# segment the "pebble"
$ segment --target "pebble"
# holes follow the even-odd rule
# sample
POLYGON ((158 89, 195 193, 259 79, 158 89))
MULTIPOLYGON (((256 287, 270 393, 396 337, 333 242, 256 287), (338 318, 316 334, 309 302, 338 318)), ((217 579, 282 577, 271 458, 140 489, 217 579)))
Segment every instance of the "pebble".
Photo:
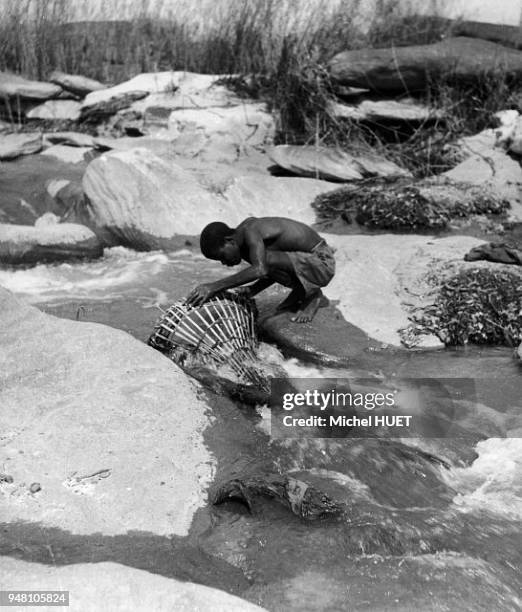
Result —
POLYGON ((31 493, 35 493, 40 491, 41 490, 41 486, 40 483, 35 482, 30 485, 29 489, 31 493))
POLYGON ((13 477, 7 474, 0 473, 0 483, 4 483, 2 482, 9 483, 13 483, 13 477))

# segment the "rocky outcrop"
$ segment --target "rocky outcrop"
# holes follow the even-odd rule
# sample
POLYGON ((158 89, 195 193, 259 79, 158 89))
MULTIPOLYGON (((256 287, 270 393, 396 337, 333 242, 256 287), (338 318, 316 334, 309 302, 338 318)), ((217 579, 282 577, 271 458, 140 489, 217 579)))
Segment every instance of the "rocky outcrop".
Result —
POLYGON ((0 98, 18 98, 34 100, 45 100, 56 97, 62 92, 62 88, 56 84, 29 80, 9 72, 0 72, 0 98))
POLYGON ((0 224, 0 261, 5 264, 32 264, 49 261, 65 261, 73 259, 100 257, 103 253, 102 246, 93 232, 85 226, 68 223, 59 223, 57 218, 51 212, 37 220, 34 226, 0 224))
POLYGON ((1 483, 2 521, 37 523, 41 529, 54 527, 76 534, 126 534, 134 530, 160 535, 187 535, 195 510, 205 504, 205 490, 213 474, 214 462, 204 443, 203 432, 209 423, 208 407, 199 396, 197 388, 171 361, 126 333, 103 325, 64 320, 47 315, 21 302, 5 289, 0 288, 1 332, 0 371, 0 427, 3 438, 3 470, 12 476, 13 483, 1 483), (30 483, 39 483, 40 491, 30 492, 30 483))
POLYGON ((12 160, 24 155, 28 155, 36 153, 41 150, 43 145, 42 140, 42 136, 40 132, 35 132, 31 133, 28 132, 24 133, 16 133, 0 136, 0 161, 7 161, 12 160))
POLYGON ((522 52, 492 42, 466 37, 454 37, 433 44, 377 49, 371 48, 347 51, 337 54, 329 63, 329 69, 333 79, 342 84, 351 86, 364 87, 377 92, 407 92, 425 89, 429 79, 436 78, 441 75, 451 76, 462 81, 476 80, 486 73, 518 77, 522 76, 522 52))
POLYGON ((279 145, 269 150, 268 155, 274 163, 291 172, 298 175, 337 181, 351 181, 360 180, 366 177, 373 177, 410 176, 409 172, 401 168, 394 163, 378 155, 372 155, 368 154, 355 156, 341 150, 310 146, 279 145))
POLYGON ((117 563, 110 562, 94 563, 83 563, 60 567, 27 562, 2 556, 0 567, 2 574, 3 583, 13 590, 40 590, 44 583, 47 590, 64 590, 65 585, 70 594, 69 612, 97 612, 101 609, 106 609, 112 612, 124 612, 128 609, 159 612, 193 612, 199 610, 211 610, 215 612, 262 612, 263 608, 220 590, 199 584, 166 577, 117 563))
POLYGON ((140 249, 175 248, 183 245, 186 237, 197 235, 206 223, 223 217, 224 201, 217 196, 212 195, 202 188, 192 175, 175 164, 167 162, 145 149, 135 149, 104 155, 90 163, 83 178, 83 188, 89 200, 89 211, 91 222, 97 233, 103 235, 107 244, 121 244, 140 249))
POLYGON ((73 132, 67 131, 65 132, 49 132, 44 134, 44 142, 54 145, 59 144, 68 146, 85 147, 95 147, 95 138, 89 134, 78 132, 73 132))
POLYGON ((83 97, 94 91, 105 89, 107 88, 103 83, 80 75, 70 75, 59 71, 55 71, 50 75, 49 80, 63 88, 64 90, 69 91, 78 96, 83 97))
POLYGON ((28 119, 35 119, 55 121, 76 121, 80 118, 81 103, 74 100, 49 100, 42 104, 32 109, 25 114, 28 119))

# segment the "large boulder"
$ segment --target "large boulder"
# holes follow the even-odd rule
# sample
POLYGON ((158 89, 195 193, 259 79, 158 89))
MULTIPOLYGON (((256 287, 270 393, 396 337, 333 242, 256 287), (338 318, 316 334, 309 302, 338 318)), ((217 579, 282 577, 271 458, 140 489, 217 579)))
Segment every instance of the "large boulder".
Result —
POLYGON ((367 177, 374 177, 409 176, 410 173, 392 162, 378 155, 365 154, 356 156, 340 150, 323 147, 317 147, 310 145, 299 146, 295 145, 278 145, 269 150, 269 157, 277 165, 297 175, 336 181, 351 181, 360 180, 367 177))
POLYGON ((80 116, 81 104, 74 100, 49 100, 42 104, 32 109, 25 114, 28 119, 35 119, 55 121, 77 121, 80 116))
POLYGON ((0 98, 18 98, 34 100, 45 100, 56 97, 62 92, 62 88, 56 84, 29 80, 9 72, 0 72, 0 98))
POLYGON ((100 257, 103 253, 103 248, 94 233, 88 228, 82 225, 67 223, 58 223, 58 218, 51 213, 47 213, 44 217, 37 220, 34 226, 0 224, 0 261, 5 264, 31 264, 49 261, 66 261, 71 259, 100 257))
POLYGON ((12 477, 12 483, 2 483, 2 521, 7 522, 26 522, 75 534, 126 534, 134 530, 160 535, 187 536, 195 511, 205 504, 206 490, 215 469, 213 457, 204 445, 204 431, 209 424, 208 407, 200 397, 197 387, 170 360, 126 333, 100 324, 78 322, 55 318, 21 302, 5 289, 0 288, 1 331, 0 338, 0 427, 3 439, 3 471, 12 477))
POLYGON ((259 175, 257 176, 247 176, 236 178, 224 192, 224 197, 230 205, 227 214, 229 223, 235 225, 248 216, 262 217, 268 215, 289 217, 310 225, 316 222, 315 213, 310 204, 316 196, 331 190, 331 184, 322 180, 292 177, 276 177, 259 175), (235 219, 232 214, 236 211, 235 219))
POLYGON ((7 161, 15 159, 24 155, 28 155, 36 153, 41 150, 43 145, 42 140, 42 136, 40 132, 28 132, 24 133, 15 133, 0 136, 0 161, 7 161))
POLYGON ((175 164, 164 160, 145 149, 134 149, 103 155, 89 164, 83 179, 83 188, 89 200, 88 210, 91 218, 91 225, 107 244, 121 244, 144 250, 162 248, 170 249, 182 246, 187 236, 198 235, 205 224, 224 217, 225 201, 217 195, 212 195, 199 185, 193 175, 175 164))
POLYGON ((262 612, 263 608, 220 590, 199 584, 166 577, 117 563, 108 562, 75 564, 62 567, 32 563, 6 557, 2 557, 0 564, 3 585, 11 590, 40 590, 44 584, 46 590, 69 591, 70 599, 68 610, 72 612, 97 612, 101 609, 106 609, 112 612, 125 612, 129 610, 147 610, 157 612, 194 612, 200 610, 211 610, 215 612, 262 612))
POLYGON ((351 50, 336 54, 329 63, 329 69, 333 79, 342 84, 359 87, 365 87, 373 91, 382 92, 412 91, 424 89, 429 80, 443 75, 452 76, 462 81, 476 80, 486 73, 517 77, 522 76, 522 52, 488 41, 465 37, 445 38, 435 44, 387 48, 351 50))
POLYGON ((83 97, 92 92, 104 89, 107 87, 101 82, 79 75, 71 75, 58 71, 54 71, 49 78, 50 82, 57 84, 65 90, 73 93, 78 96, 83 97))

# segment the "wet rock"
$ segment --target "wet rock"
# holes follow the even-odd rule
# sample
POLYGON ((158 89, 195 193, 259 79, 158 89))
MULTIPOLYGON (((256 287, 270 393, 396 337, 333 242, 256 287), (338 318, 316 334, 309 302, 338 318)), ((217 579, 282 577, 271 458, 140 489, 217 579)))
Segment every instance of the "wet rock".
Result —
POLYGON ((67 131, 65 132, 50 132, 44 134, 44 142, 52 144, 59 144, 68 146, 85 147, 95 147, 95 138, 91 135, 79 132, 73 132, 67 131))
POLYGON ((31 264, 49 261, 64 261, 81 258, 93 258, 101 256, 103 252, 102 246, 92 231, 83 226, 69 223, 58 223, 58 218, 50 219, 46 217, 43 221, 39 219, 34 226, 0 224, 0 260, 5 264, 31 264))
POLYGON ((136 530, 161 535, 187 535, 195 511, 206 503, 205 489, 214 471, 213 458, 204 444, 203 432, 209 424, 208 407, 200 398, 197 387, 171 361, 126 333, 103 325, 55 318, 21 302, 5 289, 0 288, 2 323, 0 369, 2 373, 0 426, 2 431, 11 433, 4 442, 4 451, 11 457, 10 469, 18 482, 40 482, 39 504, 22 494, 3 499, 2 519, 9 522, 23 521, 40 523, 44 527, 55 527, 77 534, 124 534, 136 530), (100 478, 95 474, 110 468, 110 477, 100 478))
POLYGON ((410 173, 384 158, 377 155, 352 155, 343 151, 323 147, 286 145, 278 145, 267 152, 274 163, 291 172, 298 175, 337 181, 354 181, 373 176, 409 176, 410 173))
POLYGON ((511 577, 507 577, 501 565, 478 559, 474 556, 452 552, 442 552, 437 554, 395 555, 391 556, 371 555, 349 556, 345 562, 332 569, 325 563, 288 578, 277 578, 269 584, 256 584, 244 594, 249 600, 254 601, 272 610, 284 610, 290 612, 344 610, 387 610, 401 612, 413 610, 482 610, 494 609, 500 612, 514 612, 521 604, 511 577))
POLYGON ((65 90, 69 91, 81 97, 83 97, 92 92, 104 89, 107 87, 101 82, 79 75, 72 75, 63 73, 58 71, 53 71, 49 78, 50 82, 57 84, 65 90))
POLYGON ((516 78, 522 75, 522 52, 487 41, 464 37, 454 37, 432 44, 389 48, 352 50, 339 53, 330 60, 329 69, 333 79, 344 85, 368 88, 373 91, 382 92, 414 91, 424 89, 429 80, 441 75, 450 75, 462 81, 478 80, 484 73, 508 75, 516 78))
POLYGON ((56 97, 63 90, 60 86, 50 83, 29 80, 9 72, 0 72, 0 98, 17 98, 36 100, 45 100, 56 97))
POLYGON ((93 150, 89 147, 83 147, 63 145, 55 145, 48 148, 40 154, 53 157, 66 163, 73 164, 81 163, 85 161, 85 155, 93 150))
POLYGON ((237 223, 249 216, 264 216, 269 212, 275 215, 289 217, 310 225, 315 222, 315 213, 311 206, 314 197, 331 189, 331 183, 313 179, 286 177, 274 177, 267 175, 247 176, 236 178, 223 194, 233 210, 238 210, 237 223))
POLYGON ((48 182, 47 187, 47 192, 55 204, 55 209, 59 211, 63 221, 85 225, 90 224, 90 218, 87 211, 87 203, 83 189, 80 181, 71 181, 60 179, 55 179, 48 182))
POLYGON ((328 112, 333 116, 337 118, 346 118, 358 121, 365 120, 365 121, 410 122, 424 122, 442 117, 442 112, 428 107, 428 106, 418 104, 411 102, 403 102, 392 100, 381 100, 377 101, 365 100, 357 105, 351 106, 335 102, 331 102, 328 108, 328 112))
POLYGON ((39 590, 44 583, 48 590, 63 590, 65 585, 70 594, 70 612, 95 612, 103 608, 116 612, 123 612, 130 609, 163 612, 174 610, 181 612, 189 612, 197 610, 214 610, 218 612, 262 612, 262 608, 221 590, 183 580, 165 577, 157 574, 112 562, 92 563, 77 563, 73 565, 59 567, 34 563, 3 557, 1 562, 2 576, 11 589, 39 590))
MULTIPOLYGON (((461 236, 438 239, 427 236, 395 235, 364 236, 360 235, 338 236, 324 234, 325 239, 336 251, 336 274, 324 291, 332 306, 320 308, 312 323, 298 324, 291 321, 292 312, 274 313, 275 304, 283 299, 283 291, 276 301, 275 296, 258 297, 261 319, 260 324, 264 334, 283 348, 285 352, 307 361, 336 366, 355 365, 365 352, 378 353, 382 348, 391 349, 402 346, 399 330, 408 326, 410 310, 429 298, 432 288, 426 279, 439 268, 464 266, 463 257, 469 249, 481 243, 478 239, 461 236)), ((442 348, 442 342, 432 334, 419 338, 418 348, 442 348)))
POLYGON ((77 121, 80 116, 81 105, 79 102, 72 100, 48 100, 43 104, 36 107, 26 113, 26 117, 29 119, 35 119, 55 121, 77 121))
POLYGON ((41 132, 35 132, 33 133, 22 133, 8 134, 0 137, 0 161, 7 161, 12 160, 24 155, 30 155, 39 152, 43 147, 41 132))
POLYGON ((517 353, 518 358, 521 360, 522 360, 522 343, 521 343, 518 348, 517 353))
POLYGON ((147 96, 147 91, 135 90, 114 94, 108 98, 97 101, 90 101, 89 97, 99 92, 94 92, 85 98, 80 108, 80 115, 79 120, 82 122, 99 122, 121 110, 129 107, 134 102, 147 96))
POLYGON ((143 148, 103 155, 90 163, 83 178, 83 188, 90 202, 89 208, 92 226, 97 227, 96 234, 103 233, 107 244, 121 244, 141 249, 174 248, 183 244, 188 236, 198 235, 205 224, 220 218, 226 219, 224 200, 202 188, 192 175, 175 164, 167 162, 143 148))
POLYGON ((466 183, 486 188, 500 198, 508 201, 511 206, 510 212, 514 219, 522 221, 522 170, 519 163, 510 157, 501 148, 495 148, 496 139, 495 130, 487 130, 474 136, 463 139, 460 144, 461 153, 467 158, 454 168, 441 175, 453 181, 466 183))
POLYGON ((2 172, 2 189, 0 189, 0 220, 5 223, 32 225, 37 218, 49 210, 61 216, 62 210, 54 204, 47 191, 47 185, 49 181, 59 178, 65 180, 80 181, 86 167, 85 163, 72 164, 63 162, 54 157, 45 155, 24 156, 3 165, 2 172), (27 177, 32 177, 29 181, 27 177))

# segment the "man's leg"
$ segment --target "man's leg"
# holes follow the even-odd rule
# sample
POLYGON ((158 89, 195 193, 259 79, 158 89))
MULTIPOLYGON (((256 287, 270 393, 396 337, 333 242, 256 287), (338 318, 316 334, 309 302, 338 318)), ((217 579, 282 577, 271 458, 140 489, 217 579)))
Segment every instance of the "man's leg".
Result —
POLYGON ((287 253, 278 251, 267 251, 266 255, 267 261, 269 278, 278 283, 293 290, 289 294, 278 306, 276 310, 281 311, 293 308, 299 304, 305 297, 305 291, 295 273, 293 265, 287 253))

